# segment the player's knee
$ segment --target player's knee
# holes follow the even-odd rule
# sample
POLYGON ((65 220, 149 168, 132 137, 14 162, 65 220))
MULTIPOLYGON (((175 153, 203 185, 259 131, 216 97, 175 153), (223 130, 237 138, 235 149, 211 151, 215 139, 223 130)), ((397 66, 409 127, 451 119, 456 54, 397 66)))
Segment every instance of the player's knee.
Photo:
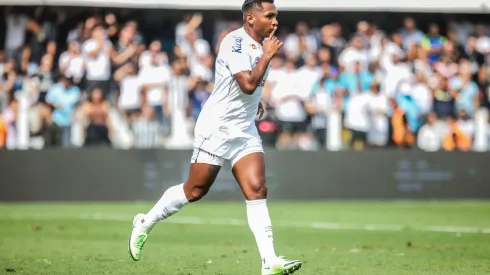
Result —
POLYGON ((208 193, 209 189, 207 188, 206 188, 195 187, 190 190, 190 193, 188 197, 189 202, 195 202, 200 200, 201 199, 208 193))
POLYGON ((251 200, 265 199, 267 196, 267 188, 265 182, 265 178, 263 177, 258 177, 252 180, 251 179, 249 186, 250 186, 250 190, 249 194, 247 194, 248 199, 251 200))

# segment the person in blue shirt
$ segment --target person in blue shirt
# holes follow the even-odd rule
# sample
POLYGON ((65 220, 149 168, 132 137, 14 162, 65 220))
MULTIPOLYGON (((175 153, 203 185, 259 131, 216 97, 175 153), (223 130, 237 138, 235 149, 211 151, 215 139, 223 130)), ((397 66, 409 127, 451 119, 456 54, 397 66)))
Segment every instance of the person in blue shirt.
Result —
POLYGON ((49 89, 46 95, 46 102, 51 105, 53 109, 52 118, 54 124, 60 128, 62 147, 67 148, 71 147, 71 130, 72 120, 75 108, 80 98, 80 89, 74 85, 71 79, 65 76, 61 76, 59 81, 49 89))
POLYGON ((198 79, 196 83, 196 85, 193 89, 189 91, 189 102, 188 106, 189 110, 189 115, 196 121, 205 103, 209 97, 210 97, 211 93, 207 87, 207 83, 203 80, 202 79, 198 79))
POLYGON ((453 89, 456 96, 456 102, 455 106, 457 111, 464 110, 467 112, 470 117, 473 116, 475 109, 478 104, 479 96, 479 90, 478 86, 475 82, 471 80, 471 74, 461 74, 451 79, 450 84, 450 89, 453 89))
POLYGON ((313 86, 310 95, 314 95, 315 94, 320 90, 321 90, 329 94, 329 95, 333 95, 335 91, 338 84, 338 72, 336 68, 327 63, 323 63, 322 66, 322 76, 313 86))
POLYGON ((363 69, 360 62, 355 63, 355 71, 353 72, 344 71, 340 74, 339 79, 339 83, 351 94, 368 91, 374 79, 374 75, 370 71, 363 69))
POLYGON ((421 123, 420 114, 420 109, 417 103, 409 93, 398 92, 396 96, 396 101, 399 107, 404 110, 409 128, 414 133, 418 132, 421 123))

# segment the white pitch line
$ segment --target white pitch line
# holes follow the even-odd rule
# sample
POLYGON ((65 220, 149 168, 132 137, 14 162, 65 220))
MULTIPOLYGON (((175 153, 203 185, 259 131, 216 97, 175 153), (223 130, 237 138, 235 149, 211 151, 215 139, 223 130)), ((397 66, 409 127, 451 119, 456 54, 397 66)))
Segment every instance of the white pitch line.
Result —
MULTIPOLYGON (((304 228, 328 230, 350 230, 373 231, 413 231, 426 232, 449 233, 473 233, 490 234, 490 228, 486 228, 463 226, 417 226, 386 224, 360 224, 346 223, 324 222, 302 222, 294 221, 274 220, 272 225, 280 227, 287 227, 304 228)), ((84 213, 77 215, 55 215, 51 214, 29 215, 14 215, 0 216, 0 219, 21 220, 46 220, 69 219, 109 221, 114 221, 131 222, 134 216, 113 214, 93 213, 84 213)), ((165 220, 165 223, 201 225, 214 225, 237 226, 247 226, 246 220, 238 219, 216 218, 187 217, 183 216, 175 216, 165 220)))

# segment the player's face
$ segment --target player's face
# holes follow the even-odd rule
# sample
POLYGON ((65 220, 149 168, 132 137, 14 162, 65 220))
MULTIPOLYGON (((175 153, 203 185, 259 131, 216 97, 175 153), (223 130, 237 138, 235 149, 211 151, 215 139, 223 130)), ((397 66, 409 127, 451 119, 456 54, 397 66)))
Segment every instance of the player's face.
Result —
POLYGON ((278 26, 278 22, 277 17, 278 13, 276 8, 274 4, 270 3, 263 3, 261 8, 256 8, 256 12, 254 13, 253 20, 253 26, 256 32, 264 38, 268 36, 272 32, 274 28, 278 26))

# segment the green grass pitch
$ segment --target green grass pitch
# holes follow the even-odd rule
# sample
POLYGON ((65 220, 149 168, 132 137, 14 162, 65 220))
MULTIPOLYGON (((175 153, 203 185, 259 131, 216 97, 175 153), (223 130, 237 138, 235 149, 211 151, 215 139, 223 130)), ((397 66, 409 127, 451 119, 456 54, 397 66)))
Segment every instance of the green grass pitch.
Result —
MULTIPOLYGON (((189 206, 168 220, 157 225, 151 234, 140 262, 133 262, 127 252, 127 243, 134 214, 146 211, 152 206, 147 203, 112 203, 0 204, 0 274, 47 274, 51 275, 88 274, 99 274, 230 275, 247 275, 260 274, 260 261, 252 234, 246 223, 245 203, 220 203, 200 202, 189 206)), ((415 275, 490 274, 490 202, 463 201, 453 202, 356 202, 348 201, 298 203, 268 201, 274 227, 276 252, 289 258, 304 260, 305 264, 297 274, 304 275, 368 275, 415 275)))

